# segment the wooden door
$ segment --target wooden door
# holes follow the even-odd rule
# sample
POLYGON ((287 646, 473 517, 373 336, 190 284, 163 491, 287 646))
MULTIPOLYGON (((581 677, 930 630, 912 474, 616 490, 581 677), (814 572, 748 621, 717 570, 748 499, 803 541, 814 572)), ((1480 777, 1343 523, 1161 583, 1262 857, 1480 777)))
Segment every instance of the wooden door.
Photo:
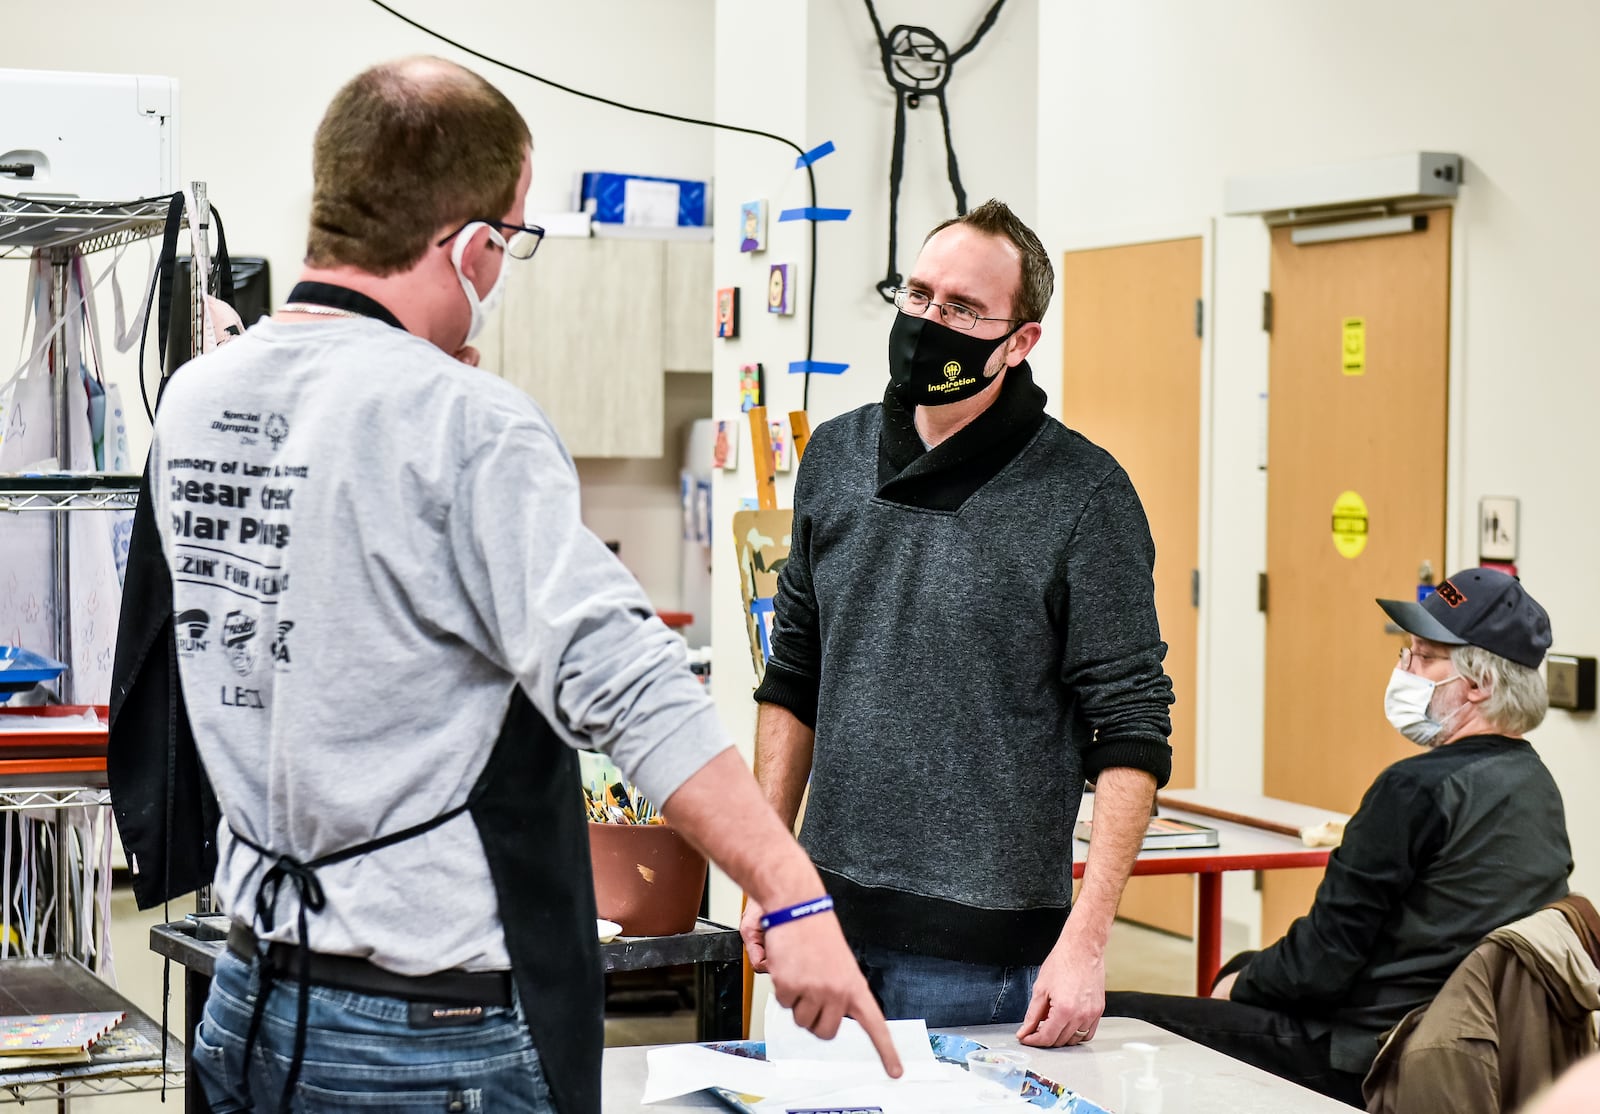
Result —
MULTIPOLYGON (((1198 565, 1201 353, 1199 307, 1203 286, 1201 238, 1191 238, 1066 253, 1061 274, 1064 362, 1062 409, 1063 421, 1112 453, 1128 472, 1145 508, 1156 545, 1156 601, 1162 634, 1169 646, 1165 666, 1174 686, 1172 787, 1195 785, 1195 708, 1198 611, 1192 594, 1198 565)), ((1119 910, 1123 917, 1183 935, 1193 935, 1194 879, 1186 875, 1130 879, 1119 910)))
MULTIPOLYGON (((1268 527, 1265 695, 1265 791, 1267 795, 1350 813, 1381 768, 1417 751, 1387 724, 1382 695, 1401 641, 1386 631, 1375 597, 1411 598, 1424 560, 1441 579, 1445 524, 1450 211, 1427 213, 1425 229, 1401 235, 1295 246, 1288 227, 1273 231, 1268 441, 1268 527)), ((1263 942, 1275 940, 1311 903, 1321 871, 1269 872, 1263 882, 1263 942)))

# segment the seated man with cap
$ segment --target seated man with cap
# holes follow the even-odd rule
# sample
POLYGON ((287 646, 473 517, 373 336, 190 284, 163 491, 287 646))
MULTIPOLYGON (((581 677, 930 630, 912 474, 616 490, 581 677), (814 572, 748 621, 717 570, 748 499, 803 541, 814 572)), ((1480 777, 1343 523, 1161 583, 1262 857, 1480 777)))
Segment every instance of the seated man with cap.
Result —
MULTIPOLYGON (((1396 730, 1426 750, 1385 768, 1368 790, 1329 863, 1311 909, 1273 946, 1239 955, 1223 967, 1210 999, 1116 991, 1107 995, 1106 1016, 1138 1017, 1352 1105, 1362 1106, 1361 1084, 1385 1032, 1413 1008, 1431 1001, 1458 963, 1492 930, 1565 896, 1572 863, 1560 791, 1525 735, 1543 720, 1547 693, 1538 668, 1552 640, 1548 615, 1514 577, 1478 567, 1454 575, 1423 602, 1377 600, 1390 619, 1411 636, 1384 692, 1385 713, 1396 730)), ((1320 742, 1337 757, 1338 739, 1320 742)))

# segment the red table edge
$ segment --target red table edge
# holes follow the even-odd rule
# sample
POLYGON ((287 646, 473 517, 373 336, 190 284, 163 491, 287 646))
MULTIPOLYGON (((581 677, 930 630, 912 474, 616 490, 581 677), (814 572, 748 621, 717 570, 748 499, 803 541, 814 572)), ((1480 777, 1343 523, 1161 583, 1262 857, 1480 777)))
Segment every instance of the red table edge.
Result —
MULTIPOLYGON (((1308 848, 1278 852, 1234 855, 1164 857, 1161 851, 1142 852, 1133 867, 1132 876, 1195 874, 1198 881, 1198 905, 1196 921, 1196 996, 1208 997, 1221 965, 1222 930, 1222 874, 1233 871, 1325 867, 1330 854, 1329 848, 1308 848)), ((1079 880, 1083 875, 1085 861, 1074 858, 1073 877, 1079 880)))

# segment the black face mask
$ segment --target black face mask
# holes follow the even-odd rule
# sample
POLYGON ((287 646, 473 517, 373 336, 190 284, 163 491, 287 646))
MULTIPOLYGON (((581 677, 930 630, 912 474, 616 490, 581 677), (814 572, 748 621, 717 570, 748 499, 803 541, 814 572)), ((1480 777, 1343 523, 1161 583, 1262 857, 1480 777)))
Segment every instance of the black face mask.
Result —
POLYGON ((929 318, 897 313, 889 338, 889 368, 892 391, 907 405, 940 406, 971 398, 991 385, 995 379, 982 374, 992 355, 1018 330, 1014 329, 999 338, 979 339, 969 333, 952 329, 929 318))

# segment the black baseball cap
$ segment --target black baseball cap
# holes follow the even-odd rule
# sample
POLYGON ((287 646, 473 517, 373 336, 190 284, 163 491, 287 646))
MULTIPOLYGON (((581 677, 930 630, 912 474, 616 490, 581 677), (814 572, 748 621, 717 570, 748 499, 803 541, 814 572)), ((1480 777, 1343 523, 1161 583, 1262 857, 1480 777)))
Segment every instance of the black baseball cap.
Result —
POLYGON ((1410 634, 1442 644, 1477 646, 1530 668, 1538 668, 1553 639, 1548 613, 1524 590, 1518 579, 1498 571, 1481 567, 1462 570, 1446 580, 1422 602, 1378 598, 1377 603, 1397 625, 1410 634))

